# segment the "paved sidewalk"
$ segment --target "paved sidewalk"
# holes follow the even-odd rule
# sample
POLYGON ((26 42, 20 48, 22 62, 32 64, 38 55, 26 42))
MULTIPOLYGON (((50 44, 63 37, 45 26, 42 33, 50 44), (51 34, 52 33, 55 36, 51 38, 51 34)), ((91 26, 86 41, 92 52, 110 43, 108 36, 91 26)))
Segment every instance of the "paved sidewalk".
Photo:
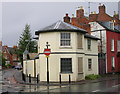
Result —
MULTIPOLYGON (((58 83, 51 82, 50 81, 49 86, 55 86, 62 85, 76 85, 90 83, 94 83, 108 80, 112 80, 116 79, 120 80, 120 75, 109 75, 111 74, 107 75, 109 74, 105 75, 98 79, 92 80, 83 80, 75 82, 72 82, 69 84, 69 82, 62 82, 61 85, 58 81, 58 83)), ((20 71, 16 71, 14 75, 14 77, 17 82, 21 84, 32 85, 45 85, 43 86, 49 85, 45 82, 41 82, 37 83, 36 78, 31 78, 31 83, 29 83, 29 79, 30 78, 26 77, 26 81, 25 83, 22 79, 22 72, 20 71)))

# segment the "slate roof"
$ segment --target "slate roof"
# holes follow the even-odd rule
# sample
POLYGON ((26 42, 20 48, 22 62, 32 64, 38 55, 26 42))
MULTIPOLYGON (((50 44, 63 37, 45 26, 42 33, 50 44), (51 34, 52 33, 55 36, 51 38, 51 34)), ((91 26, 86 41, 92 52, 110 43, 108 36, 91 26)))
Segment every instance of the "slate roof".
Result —
POLYGON ((120 33, 120 30, 117 28, 120 28, 119 26, 114 26, 114 30, 112 29, 110 29, 109 21, 104 22, 100 21, 97 21, 98 23, 106 29, 111 31, 114 32, 120 33))
POLYGON ((90 36, 87 32, 84 37, 87 38, 96 39, 94 40, 99 40, 101 39, 96 37, 91 35, 90 36))
POLYGON ((35 32, 35 35, 38 35, 39 33, 46 32, 53 32, 56 31, 54 32, 59 31, 75 31, 83 33, 87 33, 87 31, 83 29, 79 28, 68 23, 64 22, 60 20, 56 22, 51 25, 44 28, 35 32))

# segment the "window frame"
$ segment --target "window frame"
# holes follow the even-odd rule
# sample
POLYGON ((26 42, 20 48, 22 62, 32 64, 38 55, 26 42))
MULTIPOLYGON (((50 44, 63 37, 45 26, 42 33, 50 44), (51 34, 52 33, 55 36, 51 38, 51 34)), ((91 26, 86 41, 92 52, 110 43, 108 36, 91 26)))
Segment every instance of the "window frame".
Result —
POLYGON ((91 50, 91 39, 87 39, 87 49, 90 50, 91 50))
POLYGON ((92 70, 92 59, 90 57, 88 60, 88 70, 92 70), (90 64, 90 69, 89 67, 90 64), (90 61, 89 62, 89 60, 90 60, 90 61))
POLYGON ((120 51, 120 40, 117 40, 117 51, 120 51))
POLYGON ((112 56, 112 62, 111 60, 112 64, 112 67, 116 68, 115 67, 115 58, 116 57, 112 56))
POLYGON ((114 39, 111 39, 111 51, 114 51, 114 39))
POLYGON ((71 33, 70 32, 62 32, 60 33, 60 47, 71 47, 71 33), (67 41, 69 41, 67 45, 67 41), (64 35, 61 35, 64 34, 64 35), (69 34, 69 35, 66 35, 69 34), (62 42, 62 41, 64 41, 62 42), (63 43, 63 44, 62 44, 63 43))
POLYGON ((60 58, 60 73, 72 73, 72 58, 64 58, 60 58), (70 59, 70 62, 66 62, 65 59, 70 59), (62 59, 64 59, 65 62, 62 62, 62 59), (66 63, 66 64, 65 65, 65 63, 66 63), (69 63, 71 64, 68 64, 69 63), (69 72, 69 70, 70 70, 70 71, 69 72))

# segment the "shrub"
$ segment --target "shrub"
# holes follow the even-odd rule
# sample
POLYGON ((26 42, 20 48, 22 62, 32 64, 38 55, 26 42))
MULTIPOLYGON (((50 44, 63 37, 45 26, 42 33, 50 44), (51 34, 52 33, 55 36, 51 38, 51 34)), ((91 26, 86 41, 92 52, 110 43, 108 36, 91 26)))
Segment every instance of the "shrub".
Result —
POLYGON ((12 66, 11 64, 7 64, 6 67, 8 68, 12 66))
POLYGON ((93 74, 85 76, 85 79, 89 79, 92 80, 102 77, 100 75, 96 75, 93 74))

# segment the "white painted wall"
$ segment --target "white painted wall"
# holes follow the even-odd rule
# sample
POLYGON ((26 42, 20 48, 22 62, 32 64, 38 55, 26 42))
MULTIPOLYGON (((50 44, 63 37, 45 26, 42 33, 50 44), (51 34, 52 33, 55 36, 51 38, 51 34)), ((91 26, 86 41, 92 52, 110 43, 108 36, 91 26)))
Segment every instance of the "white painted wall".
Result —
MULTIPOLYGON (((69 47, 60 47, 60 32, 48 32, 46 33, 40 33, 39 35, 39 39, 38 43, 40 47, 38 54, 39 53, 43 53, 44 49, 45 47, 46 49, 46 43, 47 41, 50 45, 51 52, 75 52, 86 53, 84 54, 55 54, 50 54, 49 61, 49 69, 50 81, 59 81, 59 75, 61 74, 62 78, 62 81, 68 81, 69 77, 69 74, 71 75, 71 81, 75 81, 83 79, 85 79, 85 76, 89 74, 98 74, 98 57, 96 56, 90 56, 84 55, 87 54, 93 54, 97 55, 98 53, 97 45, 97 41, 96 40, 92 40, 92 46, 90 51, 88 51, 86 45, 87 47, 87 40, 88 39, 84 38, 84 33, 82 37, 83 39, 83 49, 77 49, 77 32, 70 32, 71 34, 71 46, 69 47), (60 68, 60 58, 72 58, 72 73, 61 73, 60 68), (78 74, 78 57, 83 57, 83 74, 78 74), (90 58, 91 58, 93 62, 92 66, 92 70, 90 71, 88 71, 88 66, 87 68, 88 62, 87 63, 88 58, 90 58)), ((39 72, 40 76, 40 81, 47 81, 47 63, 46 56, 44 54, 40 54, 39 57, 40 58, 36 60, 36 76, 39 72)), ((31 71, 33 71, 32 69, 34 65, 32 63, 33 61, 29 62, 28 60, 29 64, 27 68, 31 68, 31 70, 27 69, 30 71, 27 71, 33 75, 34 72, 31 71)), ((24 62, 24 71, 26 74, 25 70, 26 70, 25 60, 24 62)))

